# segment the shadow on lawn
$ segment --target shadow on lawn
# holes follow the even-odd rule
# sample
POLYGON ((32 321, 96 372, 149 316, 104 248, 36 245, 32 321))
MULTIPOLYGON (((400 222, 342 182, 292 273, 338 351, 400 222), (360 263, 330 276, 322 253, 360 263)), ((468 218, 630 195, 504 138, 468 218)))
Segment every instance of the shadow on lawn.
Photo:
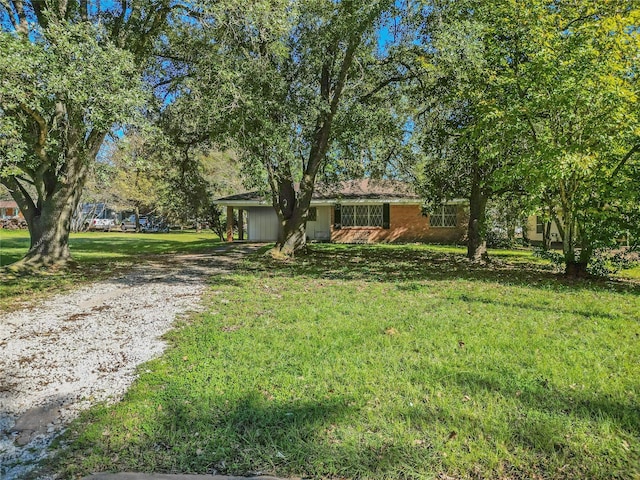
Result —
MULTIPOLYGON (((153 234, 138 236, 131 234, 129 238, 121 234, 112 235, 97 233, 95 235, 79 237, 71 237, 69 245, 72 256, 77 264, 107 263, 115 258, 120 259, 134 259, 141 256, 177 253, 196 253, 205 252, 225 244, 211 238, 200 238, 189 241, 174 240, 153 234)), ((0 267, 9 265, 21 259, 28 250, 30 242, 28 235, 27 237, 3 238, 0 247, 0 267)))
MULTIPOLYGON (((497 393, 507 399, 517 399, 525 408, 515 412, 511 427, 516 435, 526 441, 529 433, 534 433, 529 428, 533 423, 526 412, 543 412, 551 416, 562 417, 569 427, 572 417, 582 419, 595 423, 601 423, 607 419, 636 438, 640 433, 640 407, 633 402, 633 397, 629 396, 629 401, 624 403, 616 401, 579 386, 573 389, 556 386, 543 377, 538 377, 527 379, 508 371, 499 368, 494 365, 475 372, 459 371, 452 374, 450 370, 442 369, 441 373, 444 387, 448 384, 454 384, 464 391, 473 399, 488 393, 493 394, 497 393)), ((530 441, 531 446, 536 447, 540 442, 530 441)))
MULTIPOLYGON (((463 254, 437 252, 421 246, 355 245, 340 245, 327 244, 310 246, 308 255, 299 257, 288 263, 277 262, 266 256, 258 258, 248 265, 249 270, 266 271, 273 275, 304 275, 312 277, 343 280, 360 280, 376 282, 392 282, 443 281, 459 279, 492 282, 508 285, 524 286, 554 291, 588 290, 599 291, 605 289, 636 294, 640 294, 640 285, 619 280, 597 279, 573 280, 555 272, 552 266, 536 262, 527 262, 520 260, 513 262, 494 257, 486 264, 470 262, 463 254)), ((406 283, 399 288, 411 289, 417 287, 406 283)))
MULTIPOLYGON (((126 441, 127 450, 134 448, 138 455, 145 458, 145 465, 152 465, 153 472, 176 472, 252 475, 276 471, 305 474, 310 461, 319 458, 327 458, 329 446, 318 439, 331 425, 339 422, 353 410, 348 399, 337 397, 314 401, 292 401, 282 402, 269 398, 260 392, 246 392, 238 398, 231 395, 213 397, 169 383, 164 389, 162 404, 144 423, 143 432, 134 442, 126 441), (181 446, 179 450, 173 448, 177 445, 181 446)), ((94 437, 90 449, 101 453, 104 458, 117 457, 123 445, 111 442, 109 438, 94 437)), ((61 463, 68 464, 70 456, 85 457, 86 453, 81 450, 77 452, 62 452, 61 463)), ((121 470, 132 469, 134 465, 105 465, 101 468, 121 470)), ((114 419, 106 417, 98 417, 107 424, 114 419)))
MULTIPOLYGON (((469 402, 470 407, 462 409, 457 406, 450 407, 446 405, 432 406, 427 404, 422 407, 407 409, 405 414, 416 425, 431 425, 435 422, 443 422, 470 436, 465 442, 479 435, 487 438, 506 439, 508 448, 518 447, 539 452, 542 463, 561 454, 569 459, 584 459, 578 462, 569 461, 563 474, 557 476, 564 478, 613 478, 612 473, 617 470, 628 473, 640 473, 635 459, 640 452, 635 446, 631 452, 620 435, 612 436, 612 424, 628 434, 628 439, 637 438, 640 433, 640 409, 631 396, 627 402, 616 401, 579 387, 574 390, 555 386, 543 378, 522 379, 512 372, 502 370, 494 366, 482 373, 459 371, 453 374, 447 369, 441 370, 442 386, 445 390, 449 387, 465 392, 464 402, 469 402), (476 413, 484 407, 487 396, 495 398, 496 394, 504 398, 506 405, 513 404, 507 420, 499 423, 485 422, 482 415, 476 413), (607 467, 606 471, 602 471, 602 465, 591 465, 590 459, 601 459, 608 455, 623 459, 625 463, 607 467), (597 445, 586 446, 576 422, 586 422, 586 437, 602 439, 597 445)), ((523 479, 531 474, 514 476, 523 479)))
POLYGON ((593 307, 588 309, 568 308, 563 308, 560 302, 550 303, 543 305, 539 300, 534 304, 522 301, 519 302, 515 301, 478 298, 463 294, 457 298, 468 303, 479 303, 485 305, 497 305, 514 310, 515 309, 540 311, 544 311, 556 317, 563 314, 567 314, 580 316, 585 319, 600 318, 605 318, 611 320, 621 319, 625 317, 625 313, 620 311, 610 312, 593 307))

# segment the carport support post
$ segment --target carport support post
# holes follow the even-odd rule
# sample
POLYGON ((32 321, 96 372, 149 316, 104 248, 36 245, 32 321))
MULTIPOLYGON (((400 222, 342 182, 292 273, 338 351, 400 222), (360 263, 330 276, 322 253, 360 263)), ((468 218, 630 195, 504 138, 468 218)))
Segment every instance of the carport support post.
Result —
POLYGON ((239 208, 238 213, 238 224, 239 240, 244 240, 244 220, 243 216, 244 210, 239 208))
POLYGON ((227 219, 226 224, 227 242, 233 242, 233 210, 234 210, 232 206, 227 206, 227 219))

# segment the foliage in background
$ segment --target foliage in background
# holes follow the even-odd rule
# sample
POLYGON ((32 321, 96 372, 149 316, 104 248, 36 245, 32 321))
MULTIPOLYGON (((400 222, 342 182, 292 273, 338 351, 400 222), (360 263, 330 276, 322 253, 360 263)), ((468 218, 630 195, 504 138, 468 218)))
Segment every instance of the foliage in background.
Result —
POLYGON ((557 221, 562 239, 568 275, 583 275, 594 251, 613 246, 627 232, 635 233, 640 223, 639 191, 637 184, 640 146, 638 108, 638 60, 640 56, 639 9, 625 1, 581 2, 532 0, 521 2, 439 0, 425 3, 424 60, 425 78, 430 79, 426 89, 418 90, 418 97, 427 104, 417 123, 427 161, 420 186, 430 202, 460 194, 469 195, 471 210, 469 244, 478 233, 472 223, 478 217, 480 236, 487 231, 483 213, 487 198, 506 192, 516 192, 535 201, 544 218, 557 221))
POLYGON ((147 129, 139 132, 131 131, 116 143, 106 159, 111 176, 108 187, 113 207, 121 211, 134 211, 136 215, 149 214, 160 216, 173 225, 187 225, 196 224, 198 229, 202 223, 219 223, 220 212, 212 203, 216 198, 244 191, 245 178, 242 174, 239 163, 234 152, 222 152, 208 146, 207 142, 178 149, 172 130, 168 132, 157 129, 147 129))
POLYGON ((534 3, 521 14, 531 30, 530 43, 534 49, 520 71, 522 88, 527 93, 521 108, 530 122, 535 148, 531 172, 549 193, 558 213, 555 219, 563 238, 563 250, 568 272, 579 275, 584 272, 593 253, 598 249, 615 246, 617 240, 630 231, 635 234, 640 224, 640 200, 637 183, 639 163, 637 152, 640 148, 640 118, 638 114, 639 83, 637 66, 640 55, 640 34, 635 27, 640 21, 640 9, 625 1, 580 3, 560 2, 555 10, 534 3))

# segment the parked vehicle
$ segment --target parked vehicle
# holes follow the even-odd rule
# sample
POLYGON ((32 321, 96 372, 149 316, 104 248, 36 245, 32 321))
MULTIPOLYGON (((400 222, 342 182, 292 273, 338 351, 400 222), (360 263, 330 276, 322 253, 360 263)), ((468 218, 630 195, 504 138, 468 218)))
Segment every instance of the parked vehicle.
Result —
MULTIPOLYGON (((136 224, 135 215, 131 215, 123 219, 121 223, 121 230, 124 232, 130 231, 135 232, 136 230, 136 224)), ((140 231, 143 232, 150 226, 150 222, 147 216, 140 216, 139 219, 140 231)))
MULTIPOLYGON (((145 233, 165 233, 169 231, 169 228, 166 222, 161 218, 150 216, 141 216, 139 218, 140 232, 145 233)), ((124 232, 136 230, 135 215, 132 215, 122 220, 121 225, 121 230, 124 232)))
POLYGON ((117 223, 116 217, 117 213, 114 209, 108 207, 106 203, 81 203, 75 211, 71 220, 71 231, 75 232, 86 231, 109 231, 115 228, 117 223))
POLYGON ((144 229, 141 229, 142 232, 149 233, 168 233, 169 231, 169 227, 165 222, 161 221, 157 223, 151 223, 147 225, 144 229))
POLYGON ((111 231, 111 229, 115 227, 115 221, 112 219, 107 219, 95 218, 85 224, 85 229, 89 231, 102 231, 107 232, 111 231))

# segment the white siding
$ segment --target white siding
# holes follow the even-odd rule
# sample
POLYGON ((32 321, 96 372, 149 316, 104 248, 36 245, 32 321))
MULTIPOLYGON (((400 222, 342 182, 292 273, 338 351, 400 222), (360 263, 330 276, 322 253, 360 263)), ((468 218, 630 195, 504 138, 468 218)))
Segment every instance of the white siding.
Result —
POLYGON ((329 241, 331 236, 330 224, 331 220, 331 206, 316 206, 317 212, 316 221, 312 222, 307 222, 307 228, 306 230, 307 236, 310 240, 329 241))
MULTIPOLYGON (((529 240, 533 241, 542 242, 543 238, 543 233, 537 233, 537 215, 532 215, 527 218, 527 231, 529 240)), ((552 221, 550 235, 551 233, 551 242, 561 242, 562 240, 559 231, 555 222, 552 221)))
POLYGON ((253 208, 247 208, 247 220, 248 240, 254 242, 276 242, 278 237, 279 221, 277 215, 273 207, 255 207, 253 208))
MULTIPOLYGON (((272 242, 277 241, 278 236, 279 222, 276 212, 272 207, 251 207, 246 209, 247 215, 247 230, 248 240, 255 242, 272 242)), ((317 212, 316 221, 312 222, 307 222, 307 236, 309 240, 325 241, 329 241, 331 236, 331 231, 330 227, 331 219, 331 206, 317 206, 317 212)))

